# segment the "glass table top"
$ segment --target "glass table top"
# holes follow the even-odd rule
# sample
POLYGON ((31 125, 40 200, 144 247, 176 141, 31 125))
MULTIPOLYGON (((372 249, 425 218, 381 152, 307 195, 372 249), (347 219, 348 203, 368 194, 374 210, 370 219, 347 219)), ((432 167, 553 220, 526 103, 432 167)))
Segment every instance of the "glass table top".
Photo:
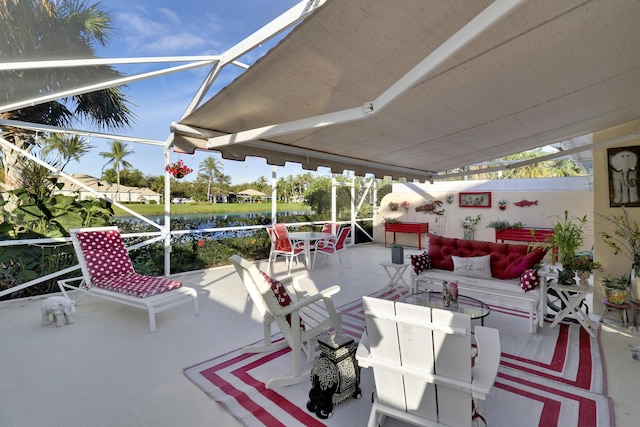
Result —
POLYGON ((406 295, 400 301, 405 303, 419 305, 427 307, 447 310, 455 312, 465 313, 470 315, 471 319, 481 319, 487 316, 491 311, 489 306, 483 302, 477 299, 461 295, 458 296, 457 307, 453 300, 448 307, 445 306, 441 292, 431 291, 422 291, 406 295))

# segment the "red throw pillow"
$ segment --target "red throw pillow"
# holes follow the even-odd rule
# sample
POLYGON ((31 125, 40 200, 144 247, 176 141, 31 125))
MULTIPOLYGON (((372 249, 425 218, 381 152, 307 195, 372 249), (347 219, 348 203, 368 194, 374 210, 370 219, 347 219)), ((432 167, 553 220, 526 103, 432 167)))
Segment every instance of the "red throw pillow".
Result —
MULTIPOLYGON (((262 271, 260 272, 267 283, 270 284, 272 290, 280 306, 285 307, 291 304, 292 300, 285 287, 281 282, 270 277, 269 275, 262 271)), ((288 323, 291 325, 291 316, 289 313, 286 317, 288 323)), ((300 319, 300 325, 301 329, 305 329, 302 319, 300 319)))
POLYGON ((412 268, 416 274, 420 274, 424 270, 432 268, 432 264, 431 259, 426 250, 424 253, 417 255, 412 255, 410 256, 412 268))
POLYGON ((537 269, 527 269, 522 275, 520 279, 520 284, 523 290, 527 292, 536 288, 540 285, 540 278, 537 269))

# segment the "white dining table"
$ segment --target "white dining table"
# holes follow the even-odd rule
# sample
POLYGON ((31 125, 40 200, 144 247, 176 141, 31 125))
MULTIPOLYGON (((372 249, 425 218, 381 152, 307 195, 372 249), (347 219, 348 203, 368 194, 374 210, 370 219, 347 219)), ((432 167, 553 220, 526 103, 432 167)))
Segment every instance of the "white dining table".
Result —
POLYGON ((311 247, 311 243, 316 241, 332 239, 336 239, 336 235, 332 233, 320 232, 289 232, 288 235, 293 244, 296 241, 300 241, 304 242, 305 262, 307 269, 311 270, 311 266, 312 266, 310 257, 311 247))

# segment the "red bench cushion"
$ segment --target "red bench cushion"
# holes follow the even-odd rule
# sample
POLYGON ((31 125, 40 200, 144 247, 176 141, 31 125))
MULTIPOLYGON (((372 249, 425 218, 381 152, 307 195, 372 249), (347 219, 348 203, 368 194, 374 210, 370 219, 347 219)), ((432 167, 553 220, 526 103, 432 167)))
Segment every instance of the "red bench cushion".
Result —
POLYGON ((532 268, 542 260, 546 252, 543 248, 530 249, 528 245, 512 244, 506 244, 444 237, 430 234, 429 238, 428 253, 431 259, 433 268, 454 271, 452 256, 467 257, 474 257, 490 255, 491 272, 493 277, 500 279, 508 279, 519 278, 528 269, 532 268))

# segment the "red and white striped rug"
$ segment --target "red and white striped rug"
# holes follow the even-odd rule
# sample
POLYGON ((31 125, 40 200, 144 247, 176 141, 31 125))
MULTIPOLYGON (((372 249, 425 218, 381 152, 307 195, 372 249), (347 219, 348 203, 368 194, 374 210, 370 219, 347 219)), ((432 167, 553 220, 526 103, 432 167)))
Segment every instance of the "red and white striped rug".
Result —
MULTIPOLYGON (((538 426, 614 426, 612 402, 607 396, 603 362, 598 338, 591 338, 579 325, 569 322, 550 329, 547 324, 535 334, 528 333, 525 313, 492 305, 492 312, 485 320, 485 325, 499 329, 502 349, 501 363, 497 380, 486 402, 487 426, 538 426)), ((307 381, 297 385, 270 390, 264 387, 265 381, 274 376, 289 374, 291 367, 291 356, 288 348, 273 353, 243 354, 240 349, 184 369, 184 374, 212 398, 220 403, 246 426, 365 426, 368 420, 374 386, 371 370, 362 368, 361 381, 363 399, 348 400, 335 407, 333 417, 322 421, 305 409, 310 385, 307 381)), ((364 329, 364 317, 360 299, 341 308, 345 332, 359 341, 364 329)), ((382 298, 399 299, 403 291, 389 289, 372 295, 382 298)), ((405 425, 395 420, 388 420, 385 426, 405 425)))

